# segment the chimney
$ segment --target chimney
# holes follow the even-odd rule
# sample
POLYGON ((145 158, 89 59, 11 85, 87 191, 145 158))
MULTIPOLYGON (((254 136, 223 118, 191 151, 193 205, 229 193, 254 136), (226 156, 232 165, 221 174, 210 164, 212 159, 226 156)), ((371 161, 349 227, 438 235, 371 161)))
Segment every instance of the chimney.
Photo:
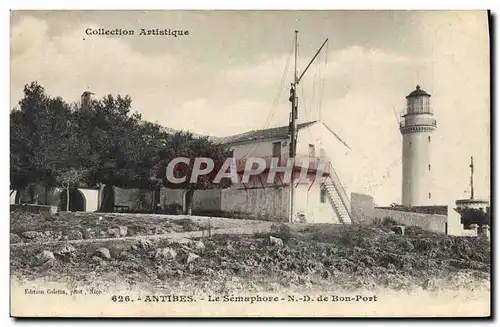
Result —
POLYGON ((81 98, 81 109, 84 110, 89 110, 91 107, 91 95, 93 95, 93 93, 89 91, 86 91, 82 93, 81 98))

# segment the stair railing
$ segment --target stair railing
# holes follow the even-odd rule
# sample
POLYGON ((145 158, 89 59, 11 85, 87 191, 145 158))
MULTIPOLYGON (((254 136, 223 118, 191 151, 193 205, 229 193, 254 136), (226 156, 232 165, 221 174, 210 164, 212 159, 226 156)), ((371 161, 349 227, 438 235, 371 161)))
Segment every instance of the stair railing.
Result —
POLYGON ((341 200, 349 215, 351 220, 351 223, 355 223, 357 219, 351 209, 350 201, 349 200, 346 192, 340 181, 340 180, 331 162, 329 162, 330 173, 330 177, 339 195, 341 200))

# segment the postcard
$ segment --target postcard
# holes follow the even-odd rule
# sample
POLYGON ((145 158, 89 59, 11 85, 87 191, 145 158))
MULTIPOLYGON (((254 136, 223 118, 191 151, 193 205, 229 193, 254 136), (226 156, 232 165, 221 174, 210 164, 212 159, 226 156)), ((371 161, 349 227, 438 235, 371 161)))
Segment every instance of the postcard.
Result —
POLYGON ((12 10, 10 17, 10 233, 11 317, 404 317, 491 317, 490 146, 490 18, 488 11, 339 10, 12 10))

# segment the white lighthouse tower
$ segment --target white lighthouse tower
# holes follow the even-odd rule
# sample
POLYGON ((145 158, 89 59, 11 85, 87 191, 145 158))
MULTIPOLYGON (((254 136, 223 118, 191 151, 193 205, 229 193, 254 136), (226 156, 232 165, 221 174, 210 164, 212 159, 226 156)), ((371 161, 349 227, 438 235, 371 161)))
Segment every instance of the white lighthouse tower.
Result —
POLYGON ((407 101, 407 107, 400 123, 400 130, 403 136, 402 163, 402 205, 407 206, 421 206, 430 205, 432 200, 432 167, 431 163, 432 153, 432 135, 437 126, 430 104, 430 95, 417 85, 415 90, 406 97, 407 101))

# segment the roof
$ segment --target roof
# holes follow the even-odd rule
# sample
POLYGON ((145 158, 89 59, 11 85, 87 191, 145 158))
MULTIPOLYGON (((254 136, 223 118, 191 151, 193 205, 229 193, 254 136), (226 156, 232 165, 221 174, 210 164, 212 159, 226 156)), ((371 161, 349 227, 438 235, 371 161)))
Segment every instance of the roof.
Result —
MULTIPOLYGON (((289 125, 284 126, 276 127, 265 129, 255 130, 231 136, 219 138, 218 144, 229 144, 250 141, 285 138, 289 136, 289 125)), ((297 125, 297 130, 310 126, 316 123, 318 121, 312 121, 303 123, 297 125)))
POLYGON ((477 199, 460 199, 455 201, 456 204, 489 204, 489 201, 477 199))
POLYGON ((413 97, 423 96, 427 96, 430 97, 431 95, 426 92, 425 91, 421 89, 419 85, 417 85, 415 90, 410 93, 406 98, 413 97))

